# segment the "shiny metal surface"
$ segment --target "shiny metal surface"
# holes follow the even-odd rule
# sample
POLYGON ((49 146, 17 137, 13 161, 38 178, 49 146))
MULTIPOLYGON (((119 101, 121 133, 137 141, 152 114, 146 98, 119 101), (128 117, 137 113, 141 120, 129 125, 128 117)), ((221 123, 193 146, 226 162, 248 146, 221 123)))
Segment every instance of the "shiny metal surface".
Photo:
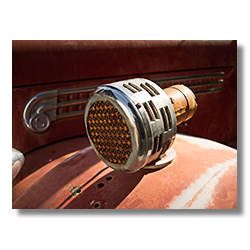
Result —
POLYGON ((146 165, 143 169, 148 169, 152 170, 155 169, 160 169, 164 167, 167 167, 175 159, 176 153, 173 147, 169 149, 168 149, 165 153, 159 156, 159 158, 146 165))
POLYGON ((91 92, 96 88, 94 87, 87 87, 83 88, 79 88, 62 90, 54 90, 46 92, 40 93, 33 97, 27 104, 24 110, 23 115, 23 119, 25 124, 27 128, 33 132, 37 132, 37 133, 46 131, 49 127, 52 121, 83 115, 84 111, 83 110, 79 110, 71 112, 68 112, 61 114, 58 113, 58 109, 66 107, 79 106, 87 102, 87 98, 75 100, 70 100, 63 102, 59 102, 58 100, 60 96, 64 96, 68 95, 77 94, 78 96, 82 93, 91 92))
POLYGON ((21 169, 24 163, 25 159, 22 153, 19 151, 13 148, 12 149, 12 180, 14 180, 14 179, 17 175, 21 169))
MULTIPOLYGON (((220 78, 224 76, 225 74, 225 72, 215 72, 217 73, 213 73, 201 74, 191 75, 172 77, 158 79, 154 79, 154 83, 155 82, 158 84, 166 83, 167 82, 176 83, 188 81, 193 80, 202 80, 203 82, 199 84, 201 85, 205 85, 210 84, 210 83, 209 79, 214 77, 218 77, 220 78)), ((223 78, 222 81, 219 81, 218 79, 218 83, 221 82, 223 82, 223 78)), ((190 87, 192 86, 191 84, 190 87)))
POLYGON ((168 88, 164 89, 164 91, 168 96, 169 97, 174 108, 177 121, 177 125, 181 124, 190 119, 194 114, 196 110, 198 105, 197 106, 196 98, 193 92, 187 87, 183 85, 177 84, 179 85, 174 85, 168 88))
POLYGON ((136 78, 103 85, 98 87, 91 96, 86 105, 85 113, 84 117, 88 135, 92 145, 98 156, 109 166, 117 170, 125 172, 134 172, 142 168, 149 163, 155 160, 167 150, 172 144, 175 138, 176 132, 176 119, 174 110, 169 98, 159 86, 151 81, 143 78, 136 78), (108 161, 102 156, 95 146, 89 134, 88 121, 89 108, 96 102, 99 101, 108 102, 116 108, 122 115, 130 131, 132 142, 132 151, 127 161, 123 164, 115 164, 108 161))
POLYGON ((192 75, 180 76, 172 77, 157 79, 150 79, 162 87, 164 86, 166 87, 173 84, 183 84, 187 86, 191 89, 196 96, 201 95, 219 92, 223 90, 224 86, 224 79, 223 79, 226 75, 226 73, 222 71, 221 72, 202 74, 192 75))

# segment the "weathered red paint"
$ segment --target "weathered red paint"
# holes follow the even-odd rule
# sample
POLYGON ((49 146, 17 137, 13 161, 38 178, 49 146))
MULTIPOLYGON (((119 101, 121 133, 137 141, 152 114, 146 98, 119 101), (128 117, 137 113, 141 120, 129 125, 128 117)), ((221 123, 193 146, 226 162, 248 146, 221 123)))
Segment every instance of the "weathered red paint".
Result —
POLYGON ((233 149, 214 142, 178 134, 173 147, 176 152, 176 158, 169 166, 158 170, 141 170, 132 174, 127 174, 111 169, 100 160, 89 145, 87 138, 83 137, 52 144, 45 155, 40 155, 42 149, 32 152, 26 160, 27 165, 23 167, 20 173, 30 169, 34 160, 41 163, 40 169, 36 169, 13 187, 13 209, 30 208, 90 209, 94 208, 141 209, 200 208, 229 209, 237 209, 237 151, 233 149), (80 197, 72 197, 70 193, 71 187, 82 185, 80 197), (58 150, 62 153, 57 155, 58 159, 50 157, 49 151, 58 150), (71 145, 77 145, 74 153, 69 151, 71 145))
MULTIPOLYGON (((120 80, 137 77, 144 77, 152 80, 170 77, 219 72, 225 72, 223 87, 223 91, 211 94, 197 95, 198 108, 194 117, 188 123, 188 127, 178 128, 179 132, 218 141, 223 143, 227 143, 237 139, 237 41, 232 41, 12 41, 12 122, 13 126, 12 139, 12 146, 23 153, 27 153, 41 146, 64 139, 86 134, 82 117, 78 117, 52 122, 51 126, 48 131, 40 134, 33 133, 26 128, 23 121, 23 112, 26 105, 31 98, 39 93, 56 89, 60 90, 65 89, 95 86, 120 80)), ((171 83, 161 84, 162 89, 172 84, 171 83)), ((184 84, 197 83, 194 79, 184 84)), ((65 107, 58 111, 63 113, 65 107)), ((182 84, 182 82, 175 82, 175 84, 182 84)), ((199 91, 205 88, 200 86, 199 91)), ((88 98, 86 94, 82 98, 88 98)))
POLYGON ((169 40, 161 41, 124 41, 100 41, 12 41, 12 64, 13 86, 20 86, 43 84, 79 80, 94 79, 106 77, 121 77, 149 73, 168 72, 188 70, 234 66, 237 64, 237 41, 167 41, 169 40))

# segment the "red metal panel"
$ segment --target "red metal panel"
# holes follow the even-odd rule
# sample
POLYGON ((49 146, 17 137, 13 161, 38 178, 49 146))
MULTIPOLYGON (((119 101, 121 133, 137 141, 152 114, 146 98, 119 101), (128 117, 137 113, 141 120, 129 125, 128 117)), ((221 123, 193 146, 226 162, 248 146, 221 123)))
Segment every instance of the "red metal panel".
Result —
MULTIPOLYGON (((237 140, 237 74, 237 41, 231 41, 13 41, 13 86, 12 105, 13 139, 12 146, 24 153, 52 142, 71 137, 85 134, 82 116, 54 122, 46 132, 39 134, 33 133, 26 128, 23 121, 23 111, 25 106, 34 95, 46 91, 57 89, 77 88, 81 87, 94 86, 128 78, 143 77, 153 80, 163 78, 225 71, 223 91, 197 96, 198 109, 195 115, 188 123, 188 127, 178 128, 179 132, 206 138, 225 143, 237 140)), ((194 80, 184 82, 187 86, 197 82, 194 80)), ((173 83, 162 83, 160 87, 167 87, 173 83)), ((66 108, 58 109, 58 114, 66 112, 66 108)), ((199 87, 200 91, 207 87, 199 87)), ((88 98, 86 94, 81 98, 88 98)), ((76 109, 72 106, 71 111, 76 109)), ((180 81, 174 83, 184 83, 180 81)))
POLYGON ((196 136, 206 138, 223 143, 227 143, 237 139, 237 68, 229 68, 223 70, 225 73, 223 87, 223 91, 218 92, 209 94, 198 95, 197 97, 198 107, 196 113, 193 118, 187 121, 187 127, 178 127, 178 132, 196 136))
POLYGON ((117 76, 123 76, 136 75, 148 73, 167 72, 223 67, 236 66, 237 62, 237 41, 12 41, 12 66, 13 86, 22 86, 49 83, 60 82, 117 76))
MULTIPOLYGON (((152 74, 140 75, 143 77, 153 80, 169 77, 211 73, 225 71, 223 87, 223 91, 209 94, 197 95, 198 108, 197 112, 191 120, 187 122, 188 126, 183 128, 178 128, 179 132, 211 139, 224 143, 232 141, 237 138, 237 101, 236 68, 224 68, 226 69, 200 70, 186 72, 172 73, 152 74)), ((46 132, 39 134, 29 131, 25 126, 23 119, 23 110, 30 99, 35 95, 42 92, 57 89, 80 88, 80 87, 95 86, 123 79, 125 78, 110 78, 104 79, 55 84, 36 86, 21 88, 14 88, 12 93, 12 122, 13 126, 12 139, 12 146, 24 153, 26 153, 40 146, 63 139, 79 135, 86 134, 85 128, 82 117, 71 118, 52 122, 51 126, 46 132)), ((171 83, 163 83, 160 87, 166 87, 171 85, 171 83)), ((195 81, 192 80, 185 83, 187 86, 195 81)), ((88 94, 84 94, 85 96, 80 98, 87 98, 88 94)), ((62 110, 58 112, 66 112, 62 110)))
POLYGON ((231 209, 237 208, 237 151, 233 149, 211 141, 178 134, 174 146, 176 157, 173 163, 167 167, 156 171, 142 170, 132 174, 127 174, 113 170, 101 162, 89 145, 86 137, 78 138, 84 145, 84 149, 68 156, 71 145, 76 144, 76 139, 62 142, 51 145, 46 154, 41 155, 42 149, 30 154, 21 172, 35 167, 31 165, 35 160, 41 164, 39 169, 35 170, 13 187, 13 208, 63 208, 67 209, 74 208, 85 208, 90 209, 94 208, 143 209, 167 209, 198 208, 231 209), (80 196, 73 198, 70 193, 71 187, 82 186, 80 196), (52 159, 49 151, 59 150, 61 155, 57 154, 57 159, 52 159))

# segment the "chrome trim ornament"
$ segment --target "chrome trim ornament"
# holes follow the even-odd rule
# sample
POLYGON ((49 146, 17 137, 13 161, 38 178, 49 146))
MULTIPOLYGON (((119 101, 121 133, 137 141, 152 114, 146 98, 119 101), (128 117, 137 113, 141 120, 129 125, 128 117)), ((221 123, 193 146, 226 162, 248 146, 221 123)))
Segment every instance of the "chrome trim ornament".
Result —
POLYGON ((23 119, 26 126, 30 131, 38 133, 45 132, 50 126, 52 122, 61 119, 69 118, 83 115, 85 110, 79 110, 71 112, 68 112, 60 114, 57 110, 64 107, 78 106, 87 103, 87 98, 82 99, 78 98, 77 100, 71 100, 63 102, 59 102, 59 96, 65 96, 75 94, 87 93, 91 93, 96 87, 96 86, 92 87, 78 88, 72 89, 58 90, 54 90, 40 93, 33 97, 27 104, 24 110, 23 115, 23 119))

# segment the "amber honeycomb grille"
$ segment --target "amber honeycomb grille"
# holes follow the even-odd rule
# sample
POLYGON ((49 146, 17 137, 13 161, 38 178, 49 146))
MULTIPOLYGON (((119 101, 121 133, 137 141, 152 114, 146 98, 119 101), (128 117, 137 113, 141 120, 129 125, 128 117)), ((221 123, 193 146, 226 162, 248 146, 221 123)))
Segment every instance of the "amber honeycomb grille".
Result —
POLYGON ((123 117, 120 113, 114 106, 107 102, 103 101, 97 101, 90 107, 87 120, 88 128, 89 135, 97 150, 106 160, 112 163, 117 164, 124 164, 127 160, 131 152, 131 135, 129 130, 123 117))

